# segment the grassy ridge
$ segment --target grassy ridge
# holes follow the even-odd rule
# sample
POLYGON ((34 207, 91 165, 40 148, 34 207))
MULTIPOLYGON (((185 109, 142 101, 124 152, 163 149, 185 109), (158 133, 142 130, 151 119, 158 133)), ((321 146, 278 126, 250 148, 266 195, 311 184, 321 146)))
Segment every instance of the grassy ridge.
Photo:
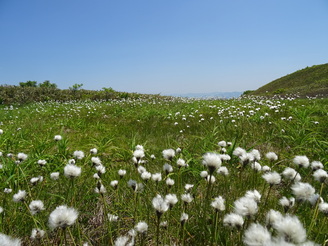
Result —
POLYGON ((250 93, 253 95, 263 95, 286 94, 292 94, 299 93, 300 96, 312 96, 320 94, 324 96, 328 96, 328 64, 324 64, 320 65, 316 65, 302 69, 278 79, 275 80, 250 93))

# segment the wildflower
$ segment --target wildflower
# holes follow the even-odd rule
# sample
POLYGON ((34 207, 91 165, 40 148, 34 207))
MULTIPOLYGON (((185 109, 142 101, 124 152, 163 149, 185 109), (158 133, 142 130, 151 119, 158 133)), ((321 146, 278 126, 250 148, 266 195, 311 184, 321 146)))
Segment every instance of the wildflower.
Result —
POLYGON ((233 155, 234 155, 239 157, 246 154, 246 150, 242 149, 244 148, 238 147, 235 149, 234 148, 233 155))
POLYGON ((12 189, 8 188, 5 188, 4 191, 4 193, 8 194, 12 192, 12 189))
POLYGON ((126 174, 126 170, 120 169, 118 172, 119 175, 122 179, 126 174))
POLYGON ((59 178, 59 172, 54 172, 50 174, 50 178, 54 180, 58 180, 59 178))
POLYGON ((168 225, 168 222, 167 221, 163 221, 160 223, 160 227, 162 227, 166 229, 168 225))
POLYGON ((249 153, 246 153, 244 154, 240 156, 239 155, 240 162, 244 165, 246 165, 254 161, 254 157, 253 155, 249 153))
POLYGON ((9 236, 2 233, 0 233, 0 241, 1 245, 6 246, 20 246, 21 244, 21 243, 20 239, 16 238, 13 238, 9 236))
POLYGON ((62 136, 60 135, 55 135, 54 140, 56 141, 58 141, 62 140, 62 136))
POLYGON ((182 194, 181 196, 181 200, 185 202, 185 203, 189 203, 192 202, 193 198, 190 193, 185 193, 187 194, 182 194))
POLYGON ((183 226, 185 222, 189 219, 189 215, 183 212, 181 215, 180 220, 182 226, 183 226))
POLYGON ((313 194, 308 200, 313 207, 319 200, 319 202, 323 202, 322 196, 321 198, 319 194, 313 194))
POLYGON ((223 141, 218 142, 218 145, 221 147, 226 147, 227 145, 226 141, 223 140, 223 141))
POLYGON ((94 166, 98 166, 103 164, 102 163, 99 157, 91 157, 91 161, 94 166))
POLYGON ((310 163, 309 164, 309 159, 305 156, 296 156, 295 158, 294 156, 293 163, 296 165, 301 168, 306 168, 308 167, 310 163))
POLYGON ((322 183, 324 183, 324 182, 328 181, 328 175, 326 171, 322 169, 317 169, 319 170, 316 170, 313 174, 314 179, 322 183))
POLYGON ((4 210, 1 206, 0 209, 0 215, 4 210))
POLYGON ((40 166, 41 167, 45 166, 47 162, 46 160, 38 160, 38 162, 37 162, 40 166))
POLYGON ((272 209, 269 209, 271 210, 267 213, 266 218, 266 225, 269 225, 267 226, 272 227, 274 223, 275 223, 280 220, 282 220, 283 216, 282 215, 279 211, 276 211, 272 209))
POLYGON ((211 206, 215 209, 217 210, 215 211, 224 211, 225 209, 225 199, 220 196, 219 196, 215 198, 214 201, 211 202, 211 206))
POLYGON ((231 159, 230 155, 226 154, 221 154, 218 156, 220 156, 222 163, 223 161, 227 161, 231 160, 231 159))
POLYGON ((247 191, 245 195, 245 197, 251 198, 252 199, 258 203, 259 203, 261 198, 261 194, 256 190, 252 190, 254 191, 247 191))
POLYGON ((75 159, 69 159, 68 164, 76 165, 74 164, 76 163, 75 159))
POLYGON ((262 167, 262 171, 265 172, 270 172, 271 170, 272 169, 268 166, 266 165, 262 167))
POLYGON ((288 198, 284 196, 285 197, 282 197, 279 201, 280 205, 282 205, 284 209, 285 212, 287 212, 289 208, 293 207, 295 203, 295 198, 293 197, 292 196, 289 200, 288 198))
POLYGON ((328 203, 323 202, 319 204, 319 211, 320 211, 326 216, 328 216, 328 203))
POLYGON ((138 164, 140 160, 145 156, 144 151, 145 150, 139 149, 138 149, 133 152, 133 156, 136 158, 137 162, 138 164))
POLYGON ((172 172, 173 172, 173 168, 170 164, 166 163, 163 165, 163 171, 167 173, 165 174, 168 174, 172 172))
POLYGON ((22 153, 18 153, 17 155, 17 159, 18 157, 19 162, 25 161, 26 160, 28 156, 26 154, 22 153))
POLYGON ((16 202, 20 202, 24 201, 27 194, 25 190, 21 191, 23 190, 19 190, 18 193, 14 194, 13 197, 13 201, 16 202))
POLYGON ((30 179, 30 183, 33 185, 36 185, 37 182, 40 182, 40 184, 43 180, 43 176, 37 176, 39 177, 34 177, 30 179))
POLYGON ((117 238, 114 243, 115 246, 124 246, 128 245, 128 243, 130 239, 128 236, 121 236, 117 238))
POLYGON ((252 246, 257 245, 267 245, 270 241, 271 243, 271 236, 270 232, 266 228, 261 225, 257 223, 252 223, 248 229, 245 232, 244 236, 243 241, 245 244, 246 245, 252 246))
POLYGON ((180 147, 179 146, 176 150, 176 153, 181 153, 181 151, 182 151, 180 147))
POLYGON ((95 168, 100 176, 102 175, 100 174, 104 174, 106 171, 105 165, 104 167, 101 163, 100 165, 96 166, 96 168, 95 168))
POLYGON ((141 145, 136 145, 135 150, 143 150, 144 152, 144 147, 141 145))
POLYGON ((153 154, 149 157, 153 160, 156 159, 155 155, 153 154))
POLYGON ((115 189, 117 187, 118 183, 118 181, 116 180, 114 180, 110 182, 110 185, 115 189))
POLYGON ((32 215, 34 215, 45 209, 44 206, 43 202, 40 200, 36 200, 32 201, 29 205, 30 210, 32 215))
POLYGON ((95 155, 99 152, 98 151, 96 148, 92 148, 91 150, 90 148, 90 153, 94 155, 95 155))
POLYGON ((258 208, 257 204, 254 199, 247 197, 242 197, 234 202, 234 212, 242 216, 252 216, 256 214, 258 210, 258 208))
POLYGON ((152 177, 151 173, 146 171, 141 173, 141 177, 142 179, 147 181, 148 180, 152 177))
POLYGON ((60 205, 62 206, 58 206, 54 211, 52 211, 49 217, 49 227, 53 229, 58 228, 56 227, 65 228, 72 225, 73 225, 78 217, 78 211, 73 208, 68 207, 65 205, 60 205))
POLYGON ((41 229, 35 228, 33 228, 31 233, 31 237, 29 237, 33 240, 38 240, 42 238, 45 234, 45 231, 41 229))
POLYGON ((139 165, 137 169, 138 171, 138 173, 142 174, 142 173, 147 171, 145 167, 144 169, 144 167, 139 165))
POLYGON ((305 242, 306 238, 306 232, 303 226, 299 220, 296 216, 286 215, 286 216, 281 219, 282 220, 277 220, 273 225, 274 229, 276 229, 278 233, 278 237, 279 236, 283 238, 288 242, 297 243, 297 244, 305 242))
POLYGON ((291 188, 293 193, 296 197, 297 199, 302 201, 310 199, 313 194, 315 193, 315 189, 309 184, 308 183, 298 182, 299 183, 295 183, 291 188))
POLYGON ((258 172, 262 170, 262 167, 259 163, 255 161, 255 163, 254 161, 251 165, 251 167, 253 170, 258 172))
POLYGON ((3 130, 1 128, 0 130, 0 135, 4 134, 3 133, 3 130))
POLYGON ((175 155, 175 151, 172 149, 166 149, 162 151, 163 158, 167 160, 172 161, 172 160, 175 155))
POLYGON ((74 151, 73 155, 76 159, 80 159, 79 160, 84 158, 84 156, 85 156, 83 151, 77 151, 79 150, 75 151, 74 151))
POLYGON ((218 168, 217 172, 218 174, 222 174, 224 176, 228 176, 229 174, 229 172, 227 168, 228 167, 222 166, 219 168, 218 168))
POLYGON ((271 173, 267 173, 263 175, 262 176, 270 186, 279 184, 281 181, 281 177, 279 173, 275 172, 269 172, 271 173))
POLYGON ((158 216, 160 216, 169 209, 169 204, 159 195, 158 194, 155 198, 154 197, 152 201, 153 207, 154 207, 156 211, 158 216))
POLYGON ((162 180, 162 178, 161 173, 154 173, 156 174, 152 174, 152 179, 153 181, 158 182, 162 180))
POLYGON ((323 164, 319 161, 314 161, 312 162, 311 163, 311 167, 313 171, 314 169, 314 171, 318 169, 323 169, 324 168, 323 164))
POLYGON ((244 220, 242 216, 238 214, 235 213, 225 214, 223 221, 224 226, 228 226, 234 228, 241 229, 244 223, 244 220))
POLYGON ((114 222, 118 221, 119 217, 115 215, 108 213, 107 215, 110 222, 114 222))
POLYGON ((220 156, 220 155, 213 153, 205 153, 207 154, 203 155, 203 165, 207 166, 209 171, 210 175, 212 175, 214 171, 218 169, 221 166, 222 162, 220 156))
POLYGON ((186 184, 185 187, 185 191, 188 191, 194 187, 194 185, 192 184, 186 184))
POLYGON ((294 182, 299 182, 301 180, 301 176, 300 175, 295 169, 288 167, 286 167, 282 173, 282 175, 283 175, 285 179, 292 180, 296 181, 294 182))
POLYGON ((267 152, 269 153, 265 153, 267 154, 265 155, 267 159, 271 161, 275 161, 279 159, 278 158, 277 154, 276 154, 273 152, 267 152))
POLYGON ((188 166, 187 165, 185 161, 186 160, 184 160, 181 158, 180 157, 177 161, 177 164, 179 168, 184 167, 188 166))
POLYGON ((169 178, 166 179, 166 184, 170 187, 172 187, 174 184, 175 183, 173 179, 169 178))
POLYGON ((255 161, 259 161, 261 158, 260 152, 256 149, 254 149, 249 153, 252 155, 253 155, 255 161))
POLYGON ((208 174, 208 172, 206 171, 201 171, 200 176, 203 178, 207 178, 208 174))
POLYGON ((210 183, 214 183, 216 180, 216 179, 213 175, 211 176, 207 176, 206 180, 209 184, 210 181, 210 183))
POLYGON ((148 229, 148 224, 145 222, 144 221, 140 221, 135 227, 136 231, 140 233, 146 233, 148 229))
POLYGON ((178 201, 177 196, 174 194, 168 194, 165 196, 165 200, 169 205, 171 209, 178 201))
POLYGON ((81 167, 76 166, 72 164, 67 164, 64 169, 64 175, 69 178, 72 178, 77 177, 81 175, 81 167))
POLYGON ((105 187, 102 183, 98 181, 97 187, 95 189, 95 193, 105 194, 107 191, 105 187))

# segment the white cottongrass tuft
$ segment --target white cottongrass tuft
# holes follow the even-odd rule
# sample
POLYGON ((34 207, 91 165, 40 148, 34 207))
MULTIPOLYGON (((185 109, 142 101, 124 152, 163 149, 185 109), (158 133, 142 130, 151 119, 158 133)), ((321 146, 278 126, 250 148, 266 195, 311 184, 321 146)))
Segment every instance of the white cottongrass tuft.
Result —
POLYGON ((254 161, 251 165, 251 167, 253 170, 258 172, 262 170, 262 167, 259 163, 255 161, 255 163, 254 161))
POLYGON ((136 159, 138 163, 139 163, 139 162, 145 155, 144 150, 142 149, 136 149, 133 153, 133 155, 136 159))
POLYGON ((247 153, 246 150, 240 147, 238 147, 234 149, 233 154, 234 155, 239 157, 246 154, 247 153))
POLYGON ((181 200, 186 203, 189 203, 193 201, 193 198, 191 194, 189 193, 185 193, 187 194, 182 194, 181 196, 181 200))
POLYGON ((114 189, 117 188, 118 182, 117 180, 114 180, 110 182, 110 184, 114 189))
POLYGON ((166 185, 169 185, 167 186, 172 187, 174 185, 175 181, 173 179, 169 178, 167 178, 166 181, 166 185))
POLYGON ((158 215, 159 216, 165 212, 169 209, 169 205, 165 199, 164 199, 159 195, 157 195, 154 199, 153 197, 152 204, 156 211, 158 215))
POLYGON ((268 173, 264 173, 266 174, 262 175, 263 179, 265 179, 268 184, 272 186, 273 185, 275 185, 280 184, 281 180, 281 177, 279 173, 275 172, 270 172, 268 173))
POLYGON ((170 160, 171 161, 175 155, 175 151, 172 149, 166 149, 162 151, 163 158, 167 160, 170 160))
POLYGON ((167 194, 165 197, 165 200, 169 205, 171 209, 178 201, 178 199, 176 195, 174 194, 167 194))
POLYGON ((245 197, 251 198, 252 199, 258 203, 260 202, 261 198, 261 194, 255 189, 256 190, 250 191, 250 190, 246 192, 245 197))
POLYGON ((17 156, 17 157, 20 162, 25 161, 28 157, 26 154, 22 153, 18 153, 17 156))
POLYGON ((328 175, 326 171, 322 169, 317 169, 319 170, 316 170, 313 174, 314 179, 322 183, 327 182, 328 180, 328 175))
POLYGON ((25 190, 20 190, 15 194, 13 196, 13 201, 16 202, 22 202, 24 201, 27 194, 25 190))
POLYGON ((293 160, 293 163, 299 167, 301 168, 305 168, 309 167, 310 163, 308 157, 304 156, 295 156, 293 160))
POLYGON ((232 213, 225 215, 223 221, 224 226, 226 226, 234 228, 241 229, 244 223, 244 220, 242 216, 238 214, 232 213))
POLYGON ((44 237, 45 233, 45 231, 41 229, 35 228, 33 228, 31 233, 31 237, 29 237, 33 240, 38 240, 44 237))
POLYGON ((203 178, 207 178, 208 174, 208 172, 206 171, 201 171, 200 176, 203 178))
POLYGON ((145 171, 141 173, 141 177, 142 179, 147 181, 148 180, 152 177, 152 174, 150 172, 146 171, 145 171))
POLYGON ((271 170, 271 168, 269 166, 265 165, 266 166, 262 166, 262 171, 265 172, 270 172, 271 170))
POLYGON ((81 175, 81 167, 79 167, 73 164, 67 164, 64 168, 64 175, 69 178, 73 178, 77 177, 81 175))
POLYGON ((245 216, 250 217, 248 216, 253 216, 257 213, 258 209, 258 206, 255 200, 251 198, 247 197, 241 197, 241 198, 235 201, 234 204, 234 213, 238 214, 245 217, 245 216))
POLYGON ((229 172, 227 168, 228 167, 222 166, 219 168, 218 167, 217 173, 223 175, 224 176, 228 176, 229 174, 229 172))
POLYGON ((113 214, 108 213, 107 216, 110 222, 114 222, 118 221, 119 217, 113 214))
POLYGON ((298 182, 294 184, 293 184, 291 188, 292 189, 292 193, 295 195, 296 199, 303 201, 306 200, 310 199, 315 192, 315 189, 308 183, 298 182))
POLYGON ((52 229, 59 228, 57 227, 64 228, 73 225, 78 217, 78 213, 76 209, 69 207, 68 207, 65 205, 60 205, 62 206, 58 206, 55 210, 54 209, 51 213, 49 217, 49 227, 52 229))
POLYGON ((185 187, 184 187, 186 192, 193 188, 195 186, 192 184, 186 184, 185 187))
POLYGON ((76 159, 80 159, 79 160, 84 158, 84 156, 85 156, 83 151, 75 150, 77 151, 74 151, 73 155, 76 159))
POLYGON ((265 153, 267 154, 265 155, 267 159, 271 161, 275 161, 278 160, 278 157, 276 153, 272 152, 267 152, 269 153, 265 153))
POLYGON ((282 237, 283 238, 288 242, 299 244, 305 242, 306 238, 306 231, 303 226, 299 219, 295 216, 287 215, 281 219, 276 221, 273 225, 273 228, 277 231, 278 235, 278 237, 282 237))
POLYGON ((54 138, 55 141, 59 141, 62 140, 62 136, 60 135, 55 135, 54 138))
POLYGON ((45 160, 38 160, 37 164, 38 162, 38 166, 39 165, 42 167, 46 165, 47 163, 47 161, 45 160))
POLYGON ((40 200, 33 200, 29 205, 30 210, 32 215, 34 215, 40 212, 45 209, 44 206, 43 202, 40 200))
POLYGON ((328 203, 323 202, 319 204, 319 211, 321 212, 326 216, 328 216, 328 203))
POLYGON ((282 173, 282 175, 285 179, 290 180, 294 180, 295 182, 299 182, 301 180, 301 176, 300 175, 295 169, 288 167, 286 167, 282 173))
POLYGON ((11 237, 11 236, 6 235, 2 233, 0 233, 0 245, 3 246, 20 246, 21 244, 21 243, 20 239, 11 237))
POLYGON ((259 161, 261 158, 261 156, 259 150, 255 149, 254 149, 249 153, 252 155, 253 155, 255 161, 259 161))
POLYGON ((315 161, 311 162, 311 168, 314 170, 323 169, 324 168, 323 164, 319 161, 315 161))
POLYGON ((98 151, 96 148, 92 148, 91 150, 90 148, 90 153, 94 155, 95 155, 99 152, 98 151))
POLYGON ((143 234, 147 232, 148 228, 148 224, 146 222, 142 221, 141 221, 135 226, 135 230, 138 232, 143 234))
POLYGON ((203 162, 202 162, 205 167, 206 165, 209 171, 210 175, 212 175, 214 171, 218 169, 221 166, 222 162, 219 154, 213 153, 205 153, 207 154, 203 155, 203 162))
POLYGON ((91 157, 91 161, 94 166, 98 166, 103 164, 102 163, 99 157, 91 157))
POLYGON ((211 206, 217 211, 224 211, 225 209, 225 200, 226 199, 222 198, 222 196, 219 196, 213 199, 215 200, 211 202, 211 206))
POLYGON ((267 226, 272 227, 274 223, 283 219, 283 215, 278 211, 271 209, 270 210, 266 215, 266 225, 269 225, 267 226))
POLYGON ((173 172, 173 168, 170 164, 166 163, 163 165, 163 171, 167 174, 173 172))
POLYGON ((296 198, 292 197, 288 199, 288 198, 284 196, 285 197, 283 197, 279 200, 279 204, 284 208, 285 212, 290 208, 294 206, 295 204, 295 199, 296 198))
POLYGON ((152 174, 152 180, 156 182, 160 182, 162 180, 162 176, 161 173, 154 173, 156 174, 152 174))
POLYGON ((126 174, 126 170, 122 169, 121 168, 118 172, 118 173, 121 178, 125 176, 126 174))
POLYGON ((189 215, 183 212, 181 215, 180 219, 181 225, 184 225, 187 220, 189 219, 189 215))
POLYGON ((218 141, 218 145, 221 147, 226 147, 227 145, 226 141, 223 140, 219 142, 218 141))
POLYGON ((60 173, 58 172, 54 172, 50 174, 50 178, 53 180, 58 180, 59 178, 60 173))
POLYGON ((257 223, 252 223, 247 229, 244 234, 243 241, 245 244, 246 245, 252 246, 259 245, 267 245, 270 241, 271 243, 271 234, 268 230, 268 229, 261 225, 257 223))

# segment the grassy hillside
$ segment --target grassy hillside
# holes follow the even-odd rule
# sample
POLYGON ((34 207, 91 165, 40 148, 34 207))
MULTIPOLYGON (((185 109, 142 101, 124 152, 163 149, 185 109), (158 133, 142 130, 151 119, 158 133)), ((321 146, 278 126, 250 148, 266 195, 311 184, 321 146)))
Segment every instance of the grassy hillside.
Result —
POLYGON ((302 96, 314 96, 320 94, 327 96, 328 94, 328 62, 327 64, 317 65, 311 67, 307 67, 273 81, 250 93, 253 95, 262 95, 285 94, 291 94, 298 93, 302 96))

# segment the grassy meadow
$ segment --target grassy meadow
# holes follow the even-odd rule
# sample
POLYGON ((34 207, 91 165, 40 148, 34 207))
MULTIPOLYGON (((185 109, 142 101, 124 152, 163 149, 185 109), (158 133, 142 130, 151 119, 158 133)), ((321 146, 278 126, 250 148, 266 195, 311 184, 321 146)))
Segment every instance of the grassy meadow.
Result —
POLYGON ((273 99, 253 97, 225 100, 203 100, 150 96, 146 97, 97 101, 41 102, 22 105, 0 105, 0 112, 0 182, 0 245, 323 245, 328 244, 328 151, 328 99, 311 98, 303 99, 290 97, 273 99))

